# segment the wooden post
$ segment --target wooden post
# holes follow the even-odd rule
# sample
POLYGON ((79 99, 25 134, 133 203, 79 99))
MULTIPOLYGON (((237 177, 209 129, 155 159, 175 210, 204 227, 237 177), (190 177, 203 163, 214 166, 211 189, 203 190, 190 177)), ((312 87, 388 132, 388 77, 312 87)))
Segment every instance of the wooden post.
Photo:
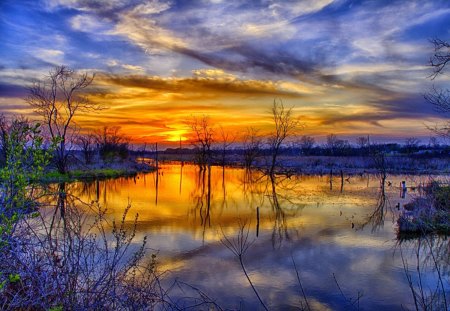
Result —
POLYGON ((400 190, 401 192, 400 196, 402 197, 400 198, 405 198, 406 192, 407 192, 406 181, 402 181, 400 186, 401 190, 400 190))
POLYGON ((330 190, 332 190, 332 185, 333 171, 334 170, 330 169, 330 190))
POLYGON ((155 160, 156 170, 158 170, 158 143, 155 143, 155 160))
POLYGON ((260 236, 259 235, 259 231, 260 219, 259 208, 258 206, 256 211, 257 213, 257 218, 256 233, 256 237, 260 236))

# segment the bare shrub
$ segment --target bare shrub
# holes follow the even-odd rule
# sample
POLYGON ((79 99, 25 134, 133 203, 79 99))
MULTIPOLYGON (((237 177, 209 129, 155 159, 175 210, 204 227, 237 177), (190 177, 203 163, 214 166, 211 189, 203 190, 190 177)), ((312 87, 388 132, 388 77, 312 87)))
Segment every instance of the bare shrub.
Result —
MULTIPOLYGON (((105 217, 107 211, 96 204, 86 206, 95 214, 92 216, 71 204, 58 204, 48 216, 43 213, 35 213, 30 217, 25 217, 16 227, 1 255, 0 267, 3 274, 11 276, 9 281, 0 292, 1 309, 39 309, 47 310, 53 308, 72 309, 107 310, 152 309, 159 304, 164 304, 163 296, 156 267, 155 254, 149 260, 144 257, 146 249, 146 238, 139 244, 134 242, 136 230, 137 214, 132 228, 126 228, 125 219, 129 211, 129 205, 125 210, 121 221, 109 223, 105 217), (112 234, 106 233, 109 226, 112 234)), ((64 199, 64 193, 60 193, 60 199, 64 199)))

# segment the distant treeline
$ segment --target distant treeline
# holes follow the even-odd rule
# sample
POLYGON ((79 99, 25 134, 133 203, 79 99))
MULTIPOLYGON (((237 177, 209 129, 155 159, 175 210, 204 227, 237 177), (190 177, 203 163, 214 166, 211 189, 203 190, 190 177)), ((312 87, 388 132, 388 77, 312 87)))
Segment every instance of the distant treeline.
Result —
MULTIPOLYGON (((304 148, 293 146, 289 146, 281 148, 280 154, 287 156, 370 156, 374 154, 381 153, 395 155, 403 155, 418 158, 437 157, 441 158, 450 157, 450 145, 405 145, 394 143, 387 143, 385 144, 376 144, 362 147, 358 146, 346 145, 339 147, 332 147, 324 145, 320 145, 309 148, 304 148)), ((167 148, 166 150, 157 152, 160 154, 175 155, 195 155, 198 151, 194 148, 167 148)), ((234 147, 225 151, 227 155, 245 155, 246 149, 239 147, 234 147)), ((259 156, 269 156, 272 150, 262 147, 259 151, 259 156)), ((149 155, 153 155, 155 151, 131 151, 132 154, 149 155)), ((221 154, 224 150, 212 148, 212 154, 221 154)))

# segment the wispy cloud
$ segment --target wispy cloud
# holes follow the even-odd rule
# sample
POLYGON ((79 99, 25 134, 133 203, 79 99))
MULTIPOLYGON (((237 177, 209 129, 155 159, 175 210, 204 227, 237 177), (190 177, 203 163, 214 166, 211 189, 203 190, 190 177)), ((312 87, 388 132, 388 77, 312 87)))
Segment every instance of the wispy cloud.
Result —
MULTIPOLYGON (((158 128, 165 123, 171 130, 180 129, 183 118, 193 113, 209 113, 218 121, 234 111, 240 112, 225 121, 259 124, 273 98, 281 98, 291 105, 321 132, 330 130, 355 131, 359 128, 383 132, 390 126, 397 128, 396 123, 410 130, 405 120, 416 120, 415 124, 437 116, 425 102, 422 95, 429 87, 427 62, 432 49, 427 39, 434 37, 445 37, 449 35, 450 2, 441 0, 427 1, 306 0, 302 1, 286 0, 237 1, 205 0, 198 1, 164 0, 138 1, 112 0, 46 0, 41 3, 6 1, 0 13, 0 35, 4 38, 0 44, 0 95, 12 105, 19 105, 25 85, 44 75, 53 65, 63 63, 75 68, 99 72, 95 81, 97 90, 91 98, 106 102, 112 107, 102 115, 102 122, 117 122, 134 129, 140 126, 152 131, 151 121, 158 128)), ((79 118, 77 122, 96 125, 92 118, 86 115, 79 118)), ((443 79, 434 83, 449 83, 443 79)))

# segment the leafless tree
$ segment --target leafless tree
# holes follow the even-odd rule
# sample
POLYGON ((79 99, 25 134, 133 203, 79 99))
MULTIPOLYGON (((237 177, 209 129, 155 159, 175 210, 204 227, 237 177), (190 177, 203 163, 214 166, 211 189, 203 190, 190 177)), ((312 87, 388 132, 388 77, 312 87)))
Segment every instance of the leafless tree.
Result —
POLYGON ((337 135, 333 134, 329 134, 327 137, 326 147, 329 148, 333 156, 341 152, 347 147, 349 146, 349 144, 347 140, 345 140, 339 139, 337 135))
MULTIPOLYGON (((450 63, 450 43, 439 39, 434 39, 431 41, 434 46, 434 53, 430 60, 430 65, 433 70, 431 77, 432 81, 439 75, 444 73, 445 67, 450 63)), ((434 87, 429 93, 425 94, 425 99, 433 105, 437 111, 445 116, 450 116, 450 89, 441 90, 434 87)), ((437 134, 447 139, 450 138, 450 121, 428 128, 437 134)))
POLYGON ((250 127, 251 128, 247 128, 246 132, 243 138, 244 161, 244 164, 246 169, 250 169, 254 162, 256 158, 260 153, 262 142, 261 138, 258 134, 258 130, 254 128, 250 127))
POLYGON ((99 153, 103 160, 111 161, 118 155, 121 159, 125 159, 128 156, 129 152, 128 148, 129 144, 129 138, 124 135, 120 133, 120 126, 105 126, 101 129, 95 133, 95 139, 98 145, 99 153))
POLYGON ((191 140, 192 145, 196 148, 197 152, 197 159, 199 166, 203 169, 210 163, 211 159, 211 148, 214 141, 214 130, 210 123, 209 117, 205 115, 201 117, 195 117, 194 115, 188 123, 192 131, 193 138, 191 140))
POLYGON ((300 142, 300 146, 303 154, 306 155, 310 153, 312 148, 313 148, 315 143, 315 139, 313 137, 304 135, 304 136, 301 137, 300 142))
POLYGON ((233 134, 224 130, 224 129, 221 125, 219 128, 220 149, 220 151, 221 158, 220 159, 222 167, 224 167, 226 163, 226 153, 228 149, 232 146, 236 139, 236 135, 233 134))
POLYGON ((87 73, 80 74, 64 66, 58 66, 49 72, 49 75, 41 81, 34 83, 29 89, 29 94, 26 100, 35 110, 38 114, 42 116, 49 132, 51 139, 58 142, 56 149, 56 153, 55 158, 58 171, 63 174, 67 172, 68 160, 68 153, 67 149, 71 137, 74 118, 77 113, 90 111, 100 109, 100 105, 90 102, 82 92, 92 83, 94 76, 87 73))
POLYGON ((414 152, 418 147, 419 143, 420 145, 420 141, 418 138, 414 137, 410 137, 405 140, 405 148, 407 153, 410 154, 414 152))
POLYGON ((78 136, 77 139, 77 143, 81 149, 83 153, 85 164, 91 164, 93 159, 96 147, 96 138, 94 134, 92 133, 86 133, 88 134, 83 134, 78 136))
POLYGON ((369 143, 369 141, 368 137, 362 136, 360 138, 359 136, 356 140, 357 145, 362 149, 363 148, 367 147, 369 143))
POLYGON ((293 117, 292 112, 292 107, 288 109, 285 108, 283 102, 280 100, 274 100, 273 105, 271 110, 275 127, 274 131, 269 138, 268 142, 271 152, 271 160, 269 172, 270 175, 273 175, 276 166, 277 158, 280 152, 281 147, 283 143, 288 137, 293 135, 297 129, 299 124, 298 120, 293 117))
POLYGON ((434 54, 430 59, 430 64, 433 68, 433 73, 431 77, 434 79, 437 75, 442 74, 444 69, 446 66, 450 61, 450 43, 440 39, 434 39, 430 41, 434 46, 434 54))

